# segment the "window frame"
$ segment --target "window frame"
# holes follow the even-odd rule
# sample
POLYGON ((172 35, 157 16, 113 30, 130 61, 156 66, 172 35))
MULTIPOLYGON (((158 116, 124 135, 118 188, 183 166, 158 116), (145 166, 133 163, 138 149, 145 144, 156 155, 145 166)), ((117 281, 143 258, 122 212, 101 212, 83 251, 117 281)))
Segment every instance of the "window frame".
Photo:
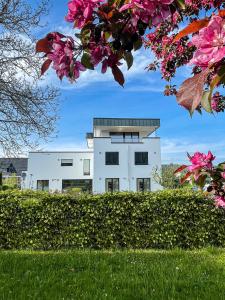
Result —
POLYGON ((90 170, 91 160, 89 159, 83 159, 83 175, 86 176, 90 176, 90 170), (89 165, 88 166, 88 170, 89 171, 85 172, 85 161, 88 161, 89 165))
POLYGON ((136 188, 137 192, 150 192, 151 190, 151 178, 137 178, 136 181, 136 188), (139 181, 141 180, 143 184, 143 187, 145 187, 145 180, 148 180, 148 189, 143 188, 142 190, 140 189, 139 188, 139 181))
POLYGON ((120 190, 120 179, 118 178, 105 178, 105 192, 112 193, 121 191, 120 190), (110 180, 112 185, 112 189, 111 192, 108 188, 108 184, 110 180), (114 190, 114 182, 116 179, 117 183, 118 189, 114 190))
POLYGON ((137 165, 149 165, 149 156, 147 151, 136 151, 134 154, 134 164, 137 165), (147 162, 137 162, 137 156, 135 156, 139 154, 143 154, 141 155, 146 154, 147 154, 147 162))
POLYGON ((47 179, 43 180, 37 180, 37 190, 40 191, 49 191, 49 180, 45 180, 47 179), (43 186, 43 182, 47 182, 47 190, 45 190, 43 186), (41 181, 42 185, 41 189, 38 188, 38 186, 41 181))
POLYGON ((119 165, 119 152, 117 151, 109 151, 105 152, 105 165, 119 165), (116 154, 117 156, 117 162, 115 163, 110 162, 110 160, 107 160, 107 154, 116 154))
POLYGON ((60 164, 61 162, 61 167, 69 166, 73 166, 73 159, 61 159, 60 164), (70 163, 68 162, 64 162, 67 161, 72 161, 70 163))

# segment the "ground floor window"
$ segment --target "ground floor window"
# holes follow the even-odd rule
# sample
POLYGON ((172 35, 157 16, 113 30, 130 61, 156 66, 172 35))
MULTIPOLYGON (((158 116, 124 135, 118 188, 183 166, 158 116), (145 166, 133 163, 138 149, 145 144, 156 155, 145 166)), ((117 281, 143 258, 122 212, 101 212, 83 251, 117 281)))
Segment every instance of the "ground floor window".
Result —
POLYGON ((49 191, 49 180, 37 180, 37 190, 45 191, 49 191))
POLYGON ((84 192, 91 192, 92 190, 92 180, 90 179, 69 179, 67 180, 62 180, 62 190, 65 190, 71 188, 79 188, 84 192))
POLYGON ((106 178, 105 181, 105 191, 108 192, 118 192, 119 190, 119 178, 106 178))
POLYGON ((137 178, 137 191, 139 192, 150 191, 150 178, 137 178))

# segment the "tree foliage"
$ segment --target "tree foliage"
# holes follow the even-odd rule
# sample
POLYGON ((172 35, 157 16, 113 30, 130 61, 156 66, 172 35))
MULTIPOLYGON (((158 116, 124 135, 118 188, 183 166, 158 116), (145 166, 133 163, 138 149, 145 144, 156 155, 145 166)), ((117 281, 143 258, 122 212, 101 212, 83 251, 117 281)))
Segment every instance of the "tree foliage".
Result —
POLYGON ((38 7, 34 8, 26 2, 22 0, 0 0, 0 97, 1 104, 0 113, 0 144, 4 151, 14 153, 21 151, 22 147, 32 147, 36 145, 41 138, 45 139, 53 133, 56 116, 58 91, 51 87, 38 83, 40 66, 42 62, 35 55, 34 46, 35 38, 32 33, 37 27, 41 26, 40 19, 47 11, 47 3, 43 1, 38 7))
POLYGON ((153 171, 152 176, 154 181, 162 186, 163 188, 168 189, 176 189, 180 187, 180 184, 178 178, 176 177, 174 173, 177 168, 178 168, 178 165, 172 164, 168 164, 170 165, 162 165, 162 168, 160 169, 157 168, 153 169, 153 171))
POLYGON ((202 109, 208 112, 220 112, 225 110, 224 96, 219 96, 214 90, 225 82, 225 2, 220 0, 146 0, 110 0, 106 1, 96 0, 71 0, 68 4, 68 13, 66 17, 67 21, 73 23, 74 27, 78 32, 72 37, 56 32, 50 33, 37 43, 37 52, 44 52, 47 59, 42 68, 42 74, 52 65, 60 79, 66 77, 71 81, 77 80, 82 72, 88 69, 92 70, 101 64, 101 73, 105 73, 107 69, 111 70, 115 80, 123 87, 126 79, 120 69, 121 64, 125 61, 129 70, 133 62, 133 53, 143 46, 148 50, 153 52, 156 59, 147 66, 147 70, 155 70, 159 68, 162 74, 162 78, 168 81, 165 91, 165 95, 175 94, 179 104, 189 110, 191 114, 196 110, 201 113, 202 109), (177 69, 188 64, 192 65, 193 76, 185 81, 178 91, 175 85, 171 84, 171 79, 175 76, 177 69))

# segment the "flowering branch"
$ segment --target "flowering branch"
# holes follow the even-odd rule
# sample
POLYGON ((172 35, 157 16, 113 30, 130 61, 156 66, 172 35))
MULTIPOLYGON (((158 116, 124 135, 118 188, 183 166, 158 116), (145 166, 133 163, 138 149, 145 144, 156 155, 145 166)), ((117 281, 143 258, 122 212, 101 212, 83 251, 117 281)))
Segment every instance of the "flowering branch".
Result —
POLYGON ((181 183, 188 181, 198 186, 202 190, 205 188, 212 196, 215 201, 216 206, 225 207, 225 162, 221 163, 217 166, 212 165, 215 157, 209 150, 208 154, 204 154, 197 151, 193 156, 188 155, 189 160, 192 164, 188 166, 184 165, 178 168, 174 173, 179 177, 182 171, 187 170, 187 172, 180 180, 181 183))
POLYGON ((44 52, 47 59, 42 68, 43 75, 51 64, 60 79, 66 77, 71 81, 75 81, 85 69, 94 70, 100 63, 102 74, 110 68, 116 81, 123 87, 125 80, 120 68, 123 62, 126 61, 128 69, 132 67, 133 61, 133 51, 137 51, 144 45, 146 50, 150 49, 155 55, 155 61, 149 64, 148 70, 160 69, 162 76, 169 84, 166 85, 165 95, 175 94, 179 104, 189 110, 191 114, 196 110, 200 112, 203 108, 206 112, 220 112, 224 110, 224 96, 217 97, 216 88, 225 84, 225 9, 224 1, 218 0, 112 0, 105 1, 101 0, 71 0, 68 4, 68 13, 65 19, 74 25, 75 29, 80 31, 73 37, 54 32, 49 34, 37 43, 37 52, 44 52), (171 80, 176 74, 178 67, 189 65, 193 67, 193 77, 185 81, 177 92, 176 86, 171 84, 171 80), (178 31, 185 23, 189 24, 182 30, 178 31), (206 17, 201 19, 202 12, 206 12, 206 17))

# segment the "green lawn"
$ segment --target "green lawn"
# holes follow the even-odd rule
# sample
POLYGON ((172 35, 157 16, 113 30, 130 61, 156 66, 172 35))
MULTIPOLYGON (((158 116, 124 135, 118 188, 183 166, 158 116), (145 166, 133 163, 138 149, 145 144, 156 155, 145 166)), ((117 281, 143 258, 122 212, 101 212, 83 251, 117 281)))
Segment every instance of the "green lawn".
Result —
POLYGON ((156 300, 173 299, 209 299, 214 300, 225 299, 225 250, 219 249, 206 249, 195 251, 184 251, 180 250, 164 251, 72 251, 52 252, 0 251, 0 299, 20 300, 35 299, 41 300, 74 299, 78 300, 85 299, 118 299, 137 300, 152 299, 156 300))

